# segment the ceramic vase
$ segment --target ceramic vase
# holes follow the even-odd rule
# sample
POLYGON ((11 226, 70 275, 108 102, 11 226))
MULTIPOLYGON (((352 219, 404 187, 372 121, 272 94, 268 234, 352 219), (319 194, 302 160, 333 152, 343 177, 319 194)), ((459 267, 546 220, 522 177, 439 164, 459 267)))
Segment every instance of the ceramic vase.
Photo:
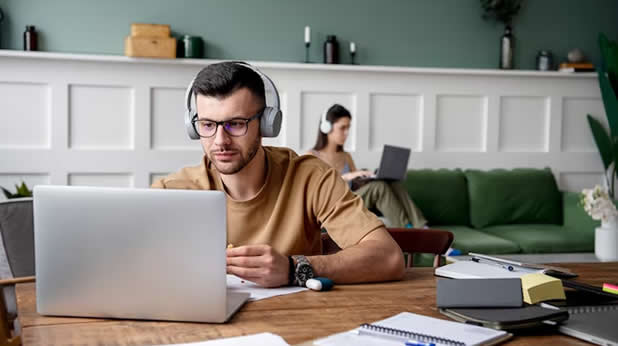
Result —
POLYGON ((607 221, 602 221, 601 226, 595 229, 595 255, 601 262, 614 261, 618 261, 618 226, 616 222, 616 218, 613 218, 607 221))

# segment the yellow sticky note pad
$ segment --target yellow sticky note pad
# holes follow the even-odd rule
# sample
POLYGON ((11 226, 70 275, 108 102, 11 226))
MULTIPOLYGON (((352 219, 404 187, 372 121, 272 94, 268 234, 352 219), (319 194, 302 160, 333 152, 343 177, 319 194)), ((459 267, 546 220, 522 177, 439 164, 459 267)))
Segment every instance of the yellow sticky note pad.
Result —
POLYGON ((543 301, 557 299, 566 299, 561 280, 544 274, 536 273, 523 275, 521 278, 522 286, 523 300, 529 304, 535 304, 543 301))

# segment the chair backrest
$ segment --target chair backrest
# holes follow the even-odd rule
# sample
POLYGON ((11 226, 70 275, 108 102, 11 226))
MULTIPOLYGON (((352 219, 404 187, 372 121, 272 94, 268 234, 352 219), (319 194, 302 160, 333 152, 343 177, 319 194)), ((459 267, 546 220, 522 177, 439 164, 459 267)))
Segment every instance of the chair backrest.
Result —
MULTIPOLYGON (((396 228, 387 228, 387 230, 400 247, 404 253, 408 254, 406 262, 406 267, 412 267, 412 254, 417 253, 428 253, 434 255, 433 267, 438 267, 440 256, 446 253, 453 241, 453 234, 448 231, 433 229, 418 229, 396 228)), ((341 250, 337 244, 333 241, 327 233, 322 233, 322 254, 331 254, 341 250)))
POLYGON ((418 253, 425 253, 434 254, 434 259, 433 266, 438 268, 439 264, 440 256, 446 253, 452 243, 454 238, 452 233, 444 230, 430 229, 417 229, 395 228, 387 228, 389 233, 401 248, 403 252, 409 254, 406 263, 406 267, 413 266, 411 254, 418 253))

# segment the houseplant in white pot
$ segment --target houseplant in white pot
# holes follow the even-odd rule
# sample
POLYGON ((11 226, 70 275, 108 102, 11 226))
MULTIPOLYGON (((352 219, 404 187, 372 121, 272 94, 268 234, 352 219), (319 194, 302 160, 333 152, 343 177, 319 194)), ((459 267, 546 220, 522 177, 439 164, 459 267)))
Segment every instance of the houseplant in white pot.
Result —
POLYGON ((614 203, 610 198, 608 192, 597 184, 593 189, 583 189, 582 194, 581 203, 585 211, 595 220, 601 220, 601 226, 595 229, 595 256, 601 261, 614 261, 618 260, 618 229, 616 217, 618 216, 618 211, 614 203))

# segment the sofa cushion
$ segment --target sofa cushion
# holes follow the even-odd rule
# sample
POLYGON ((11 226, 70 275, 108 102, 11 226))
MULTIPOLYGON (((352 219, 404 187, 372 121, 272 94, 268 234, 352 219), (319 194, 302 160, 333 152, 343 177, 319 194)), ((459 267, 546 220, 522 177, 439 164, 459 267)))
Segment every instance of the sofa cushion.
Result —
POLYGON ((559 225, 536 224, 532 225, 504 225, 488 227, 479 231, 513 241, 519 245, 524 253, 554 253, 577 252, 590 252, 594 251, 594 232, 581 232, 559 225))
POLYGON ((594 220, 588 215, 580 204, 581 194, 574 192, 563 192, 563 212, 564 226, 575 231, 583 232, 587 232, 594 236, 594 229, 600 226, 600 221, 594 220))
POLYGON ((470 225, 469 217, 468 190, 465 177, 462 171, 458 169, 454 170, 441 169, 437 170, 425 169, 420 170, 412 170, 408 171, 405 183, 406 188, 411 198, 422 212, 427 220, 429 225, 440 224, 445 224, 470 225))
POLYGON ((435 229, 446 230, 452 232, 454 236, 454 240, 451 246, 453 248, 459 250, 464 254, 470 252, 474 252, 486 254, 510 254, 522 252, 520 248, 515 242, 496 236, 489 234, 464 226, 438 225, 440 226, 431 226, 435 229))
POLYGON ((511 170, 497 169, 489 171, 471 170, 466 170, 465 174, 467 179, 470 202, 470 222, 476 228, 481 228, 493 225, 518 224, 562 224, 562 197, 550 168, 544 169, 515 169, 511 170))

